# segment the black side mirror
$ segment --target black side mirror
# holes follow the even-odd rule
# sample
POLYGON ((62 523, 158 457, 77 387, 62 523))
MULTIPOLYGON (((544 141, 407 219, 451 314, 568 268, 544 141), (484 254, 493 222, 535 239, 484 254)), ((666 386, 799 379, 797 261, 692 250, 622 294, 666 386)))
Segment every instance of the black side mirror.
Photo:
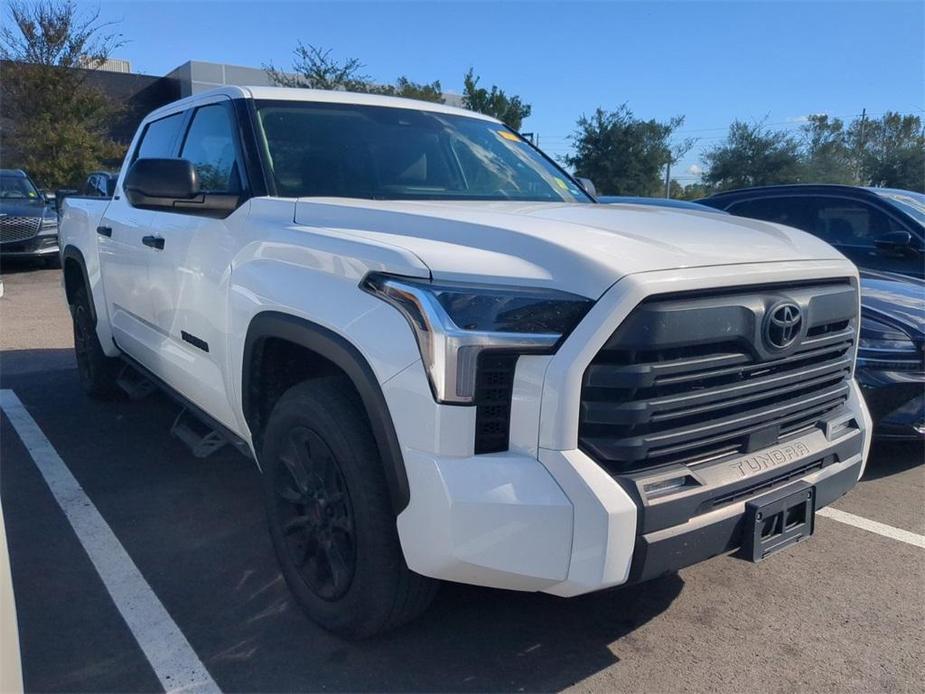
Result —
POLYGON ((190 161, 181 159, 142 158, 135 161, 128 170, 122 187, 129 203, 134 207, 186 214, 223 218, 231 214, 239 205, 240 195, 236 193, 211 193, 201 191, 199 177, 195 167, 190 161))
POLYGON ((901 252, 911 250, 912 240, 911 234, 907 231, 892 231, 874 240, 874 244, 877 249, 883 251, 901 252))
POLYGON ((135 161, 131 166, 126 176, 123 186, 126 197, 131 205, 136 207, 160 209, 167 208, 173 209, 175 202, 179 200, 191 200, 199 194, 199 179, 195 168, 190 161, 179 159, 142 158, 135 161))

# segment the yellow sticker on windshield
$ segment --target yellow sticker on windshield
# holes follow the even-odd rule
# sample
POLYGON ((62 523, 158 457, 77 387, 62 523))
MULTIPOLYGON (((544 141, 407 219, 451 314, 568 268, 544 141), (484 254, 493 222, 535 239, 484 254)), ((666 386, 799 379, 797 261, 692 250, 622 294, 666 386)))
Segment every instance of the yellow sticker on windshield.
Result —
POLYGON ((498 135, 499 135, 503 138, 511 141, 520 142, 520 138, 512 132, 506 131, 497 131, 498 135))
POLYGON ((554 180, 557 185, 564 190, 569 190, 569 187, 567 183, 563 179, 556 177, 555 176, 554 180))

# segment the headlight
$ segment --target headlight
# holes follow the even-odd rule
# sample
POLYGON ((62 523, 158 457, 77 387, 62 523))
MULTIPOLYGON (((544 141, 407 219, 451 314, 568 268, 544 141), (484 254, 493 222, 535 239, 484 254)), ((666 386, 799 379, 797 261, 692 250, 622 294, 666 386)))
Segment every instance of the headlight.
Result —
POLYGON ((868 318, 862 318, 859 345, 859 357, 876 358, 880 353, 916 352, 916 346, 910 337, 900 329, 892 327, 882 322, 868 318))
POLYGON ((480 354, 487 351, 521 354, 551 354, 589 310, 593 302, 587 298, 554 290, 463 284, 435 283, 423 280, 374 273, 367 276, 361 285, 364 290, 391 304, 403 314, 413 329, 436 401, 444 403, 467 404, 473 401, 480 354))
POLYGON ((39 233, 44 234, 57 233, 58 227, 58 221, 56 217, 44 217, 41 222, 39 233))

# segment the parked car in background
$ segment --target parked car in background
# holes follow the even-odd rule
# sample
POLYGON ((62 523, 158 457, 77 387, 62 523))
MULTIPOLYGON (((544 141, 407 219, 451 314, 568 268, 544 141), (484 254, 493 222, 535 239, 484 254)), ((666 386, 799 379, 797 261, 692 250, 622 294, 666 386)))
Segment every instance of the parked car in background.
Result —
POLYGON ((719 193, 697 202, 740 216, 782 223, 804 230, 830 243, 861 268, 899 273, 920 278, 925 277, 925 195, 910 191, 825 184, 803 184, 749 188, 719 193))
POLYGON ((861 271, 862 321, 856 375, 875 423, 875 434, 880 437, 925 439, 925 281, 890 273, 861 271))
POLYGON ((111 198, 114 193, 115 187, 118 177, 118 173, 102 171, 98 171, 90 173, 78 193, 82 197, 92 197, 111 198))
POLYGON ((685 210, 700 211, 715 213, 725 213, 715 208, 704 205, 697 202, 667 198, 646 197, 634 196, 597 196, 597 202, 605 204, 626 204, 645 205, 685 210))
POLYGON ((54 267, 59 262, 58 233, 58 221, 54 203, 47 200, 23 170, 1 169, 0 174, 0 258, 34 258, 43 260, 54 267))

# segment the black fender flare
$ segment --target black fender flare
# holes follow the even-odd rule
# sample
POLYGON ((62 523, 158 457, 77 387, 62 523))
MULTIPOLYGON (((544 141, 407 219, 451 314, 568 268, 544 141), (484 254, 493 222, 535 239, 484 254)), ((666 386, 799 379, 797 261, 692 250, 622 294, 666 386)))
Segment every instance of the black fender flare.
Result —
MULTIPOLYGON (((95 326, 97 319, 96 309, 91 286, 84 256, 80 249, 73 245, 67 245, 62 252, 62 265, 66 272, 67 260, 72 260, 76 262, 80 269, 85 287, 89 298, 91 318, 95 326)), ((65 279, 65 289, 68 303, 71 304, 72 297, 65 279)))
POLYGON ((250 383, 253 361, 260 342, 268 337, 282 339, 306 348, 331 362, 345 373, 357 390, 368 417, 381 457, 394 511, 397 516, 410 502, 410 491, 401 449, 391 416, 379 382, 366 359, 352 343, 329 329, 293 315, 267 310, 256 315, 250 322, 245 339, 242 368, 242 409, 246 422, 251 423, 253 414, 250 403, 250 383))

